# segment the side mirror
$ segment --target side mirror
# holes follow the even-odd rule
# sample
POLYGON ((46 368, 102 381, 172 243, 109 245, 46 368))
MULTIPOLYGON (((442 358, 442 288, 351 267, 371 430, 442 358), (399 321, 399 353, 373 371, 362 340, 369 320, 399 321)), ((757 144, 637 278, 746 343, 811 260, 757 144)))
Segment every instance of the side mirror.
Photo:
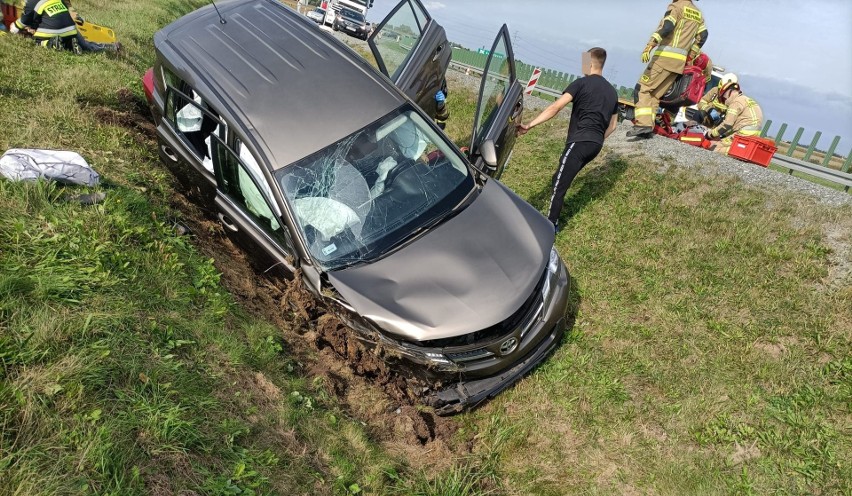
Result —
POLYGON ((480 146, 479 152, 484 162, 489 166, 493 168, 497 167, 497 153, 494 141, 492 139, 488 139, 483 142, 480 146))

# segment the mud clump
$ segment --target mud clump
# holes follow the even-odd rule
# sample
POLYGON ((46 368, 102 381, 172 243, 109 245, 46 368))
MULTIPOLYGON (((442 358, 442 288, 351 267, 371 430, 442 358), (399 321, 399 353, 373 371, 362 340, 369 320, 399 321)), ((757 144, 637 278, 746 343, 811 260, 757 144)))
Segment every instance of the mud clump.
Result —
POLYGON ((416 394, 410 390, 406 380, 389 369, 387 365, 374 350, 368 350, 360 341, 353 337, 353 331, 347 327, 332 314, 324 314, 317 320, 316 325, 317 330, 314 345, 319 349, 329 347, 349 364, 355 374, 370 380, 377 385, 383 388, 386 393, 398 402, 411 403, 417 400, 416 394))

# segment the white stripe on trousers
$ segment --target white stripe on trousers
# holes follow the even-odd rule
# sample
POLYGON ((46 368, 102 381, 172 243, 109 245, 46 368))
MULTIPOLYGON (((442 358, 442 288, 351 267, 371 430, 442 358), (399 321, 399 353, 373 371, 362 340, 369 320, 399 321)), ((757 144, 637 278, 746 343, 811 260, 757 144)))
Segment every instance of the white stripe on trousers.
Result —
POLYGON ((571 153, 576 142, 572 142, 568 149, 563 154, 558 173, 553 185, 553 192, 550 200, 550 204, 548 210, 548 214, 549 216, 554 201, 558 185, 561 178, 568 155, 571 153))

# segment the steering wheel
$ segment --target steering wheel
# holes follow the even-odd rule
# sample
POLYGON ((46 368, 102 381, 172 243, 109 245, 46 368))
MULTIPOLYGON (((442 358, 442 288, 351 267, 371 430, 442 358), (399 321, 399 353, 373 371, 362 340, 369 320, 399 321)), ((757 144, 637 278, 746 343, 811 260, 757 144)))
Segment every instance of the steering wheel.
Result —
POLYGON ((389 188, 393 183, 396 177, 403 172, 417 165, 418 161, 411 159, 406 159, 389 171, 385 180, 385 189, 389 188))

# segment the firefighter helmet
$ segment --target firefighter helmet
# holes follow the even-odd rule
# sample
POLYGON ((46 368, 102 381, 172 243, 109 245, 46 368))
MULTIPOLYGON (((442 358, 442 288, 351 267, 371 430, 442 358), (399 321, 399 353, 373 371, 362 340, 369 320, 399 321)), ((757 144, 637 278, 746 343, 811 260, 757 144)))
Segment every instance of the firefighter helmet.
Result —
POLYGON ((718 84, 721 93, 721 88, 727 84, 732 83, 738 83, 738 77, 733 73, 727 73, 722 76, 718 84))

